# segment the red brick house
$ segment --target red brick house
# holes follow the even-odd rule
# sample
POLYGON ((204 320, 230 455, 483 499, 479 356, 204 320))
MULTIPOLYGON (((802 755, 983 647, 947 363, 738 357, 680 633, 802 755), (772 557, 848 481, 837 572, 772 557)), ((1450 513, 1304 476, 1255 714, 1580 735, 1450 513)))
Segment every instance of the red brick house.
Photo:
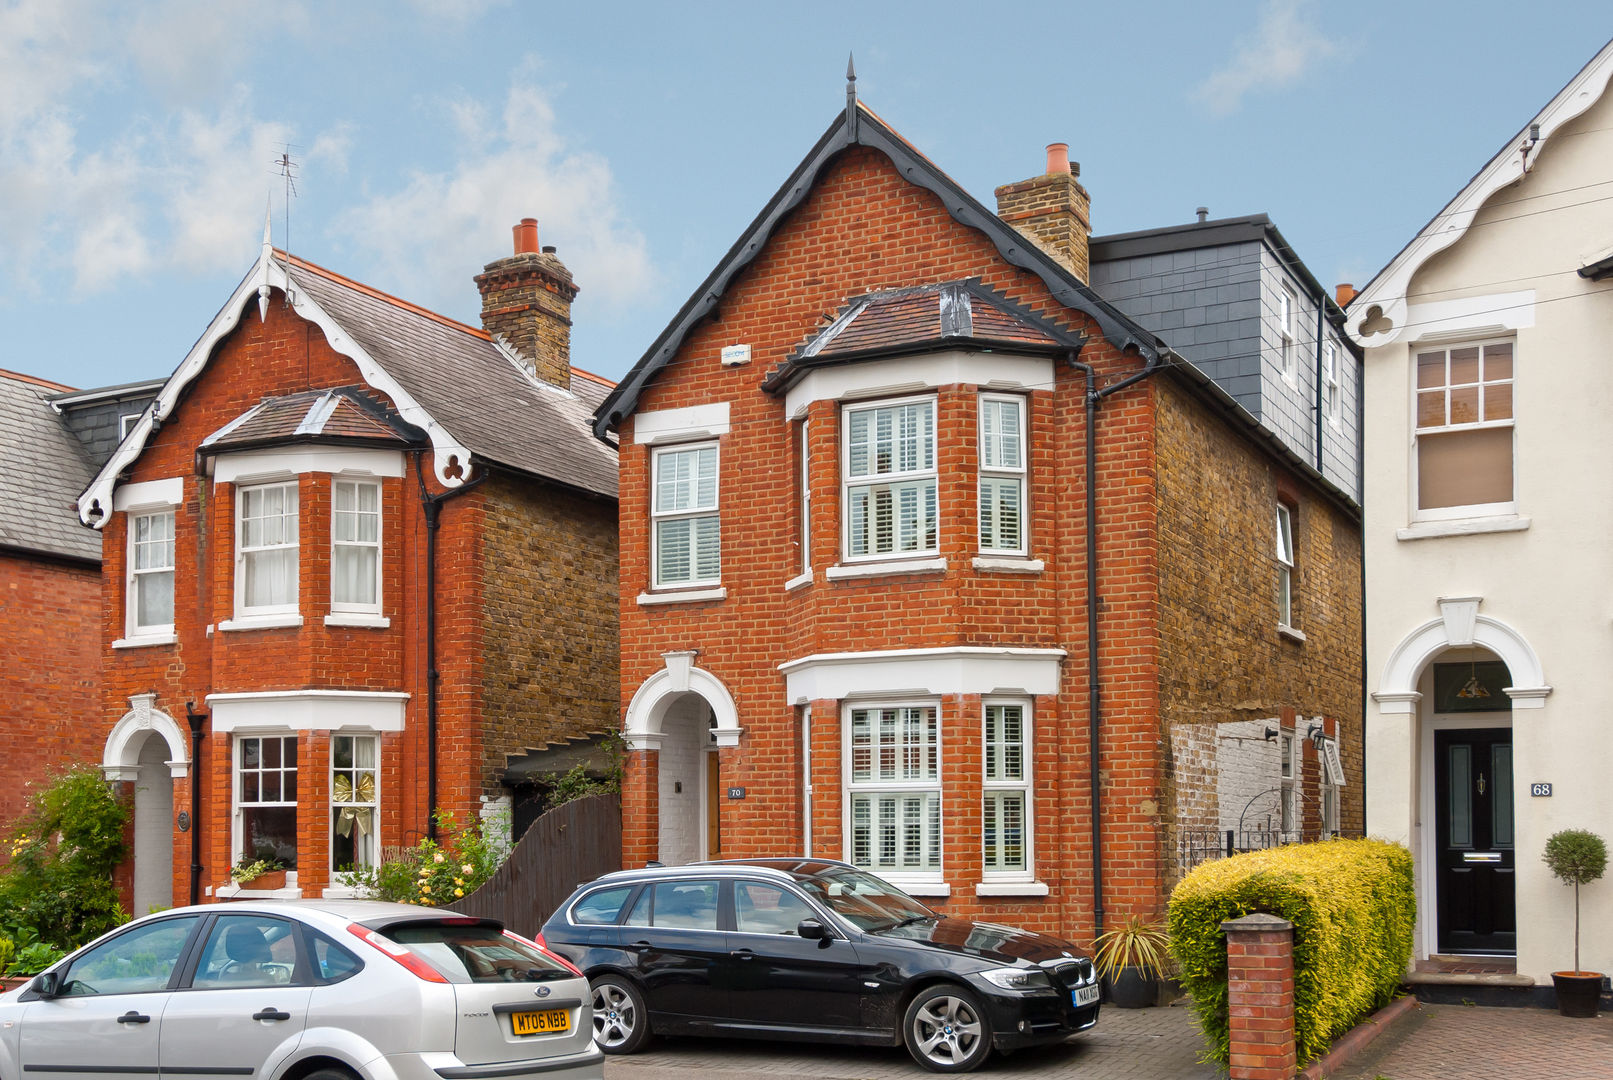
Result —
POLYGON ((372 866, 385 850, 432 833, 434 808, 466 822, 509 794, 501 783, 511 759, 613 723, 615 687, 616 450, 590 436, 590 414, 612 385, 569 365, 569 308, 578 289, 552 249, 540 252, 532 220, 516 228, 516 252, 479 275, 484 328, 465 326, 268 247, 77 502, 82 522, 99 530, 105 554, 98 607, 103 686, 92 730, 106 775, 134 785, 133 910, 238 893, 230 867, 259 857, 279 861, 288 872, 276 895, 330 896, 341 868, 372 866))
POLYGON ((1179 871, 1253 801, 1287 839, 1361 830, 1359 507, 1213 381, 1088 286, 1088 197, 1067 163, 1051 158, 1047 175, 1000 189, 998 215, 983 207, 850 94, 846 108, 596 415, 596 435, 620 435, 622 700, 628 755, 624 802, 624 863, 805 853, 851 860, 952 911, 1085 936, 1118 914, 1158 915, 1179 871))

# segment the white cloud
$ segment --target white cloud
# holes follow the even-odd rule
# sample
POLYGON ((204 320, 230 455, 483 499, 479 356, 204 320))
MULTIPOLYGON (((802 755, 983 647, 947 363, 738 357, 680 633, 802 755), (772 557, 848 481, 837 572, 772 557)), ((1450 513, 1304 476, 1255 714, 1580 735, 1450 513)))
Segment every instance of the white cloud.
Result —
POLYGON ((538 217, 542 244, 553 244, 587 296, 618 304, 641 297, 654 280, 646 242, 641 232, 626 220, 617 202, 610 163, 598 154, 570 149, 557 130, 553 107, 544 92, 534 84, 518 83, 511 88, 498 117, 464 100, 446 104, 462 139, 463 155, 445 171, 415 171, 400 190, 380 194, 344 213, 335 228, 390 271, 389 286, 426 305, 450 309, 463 307, 472 276, 486 263, 510 253, 510 228, 524 216, 538 217))
POLYGON ((263 31, 301 25, 302 12, 295 0, 278 0, 270 6, 248 0, 163 0, 142 5, 125 33, 124 48, 145 83, 170 105, 198 106, 216 95, 227 95, 254 46, 262 46, 263 31))
POLYGON ((1335 53, 1338 46, 1311 23, 1312 5, 1309 0, 1266 0, 1254 33, 1241 39, 1234 54, 1196 88, 1195 95, 1215 114, 1226 115, 1238 110, 1247 94, 1289 85, 1304 76, 1314 63, 1335 53))

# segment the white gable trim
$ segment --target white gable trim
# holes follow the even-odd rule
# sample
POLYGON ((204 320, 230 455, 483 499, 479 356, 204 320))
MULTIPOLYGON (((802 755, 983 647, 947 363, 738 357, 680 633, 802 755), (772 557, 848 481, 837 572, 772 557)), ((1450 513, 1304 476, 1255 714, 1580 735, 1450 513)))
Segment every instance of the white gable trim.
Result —
POLYGON ((185 388, 202 373, 216 345, 237 327, 261 285, 276 289, 291 297, 294 312, 321 329, 334 350, 354 361, 367 385, 388 397, 405 420, 426 432, 434 451, 434 471, 441 484, 455 488, 464 483, 469 471, 472 453, 462 445, 395 381, 339 324, 300 289, 295 288, 283 262, 266 251, 257 261, 162 388, 152 406, 145 411, 77 502, 81 522, 99 529, 109 519, 113 502, 112 495, 118 476, 139 457, 158 422, 170 416, 185 388))
POLYGON ((1537 160, 1559 128, 1585 112, 1602 97, 1613 74, 1613 42, 1609 42, 1536 117, 1523 127, 1468 185, 1441 211, 1349 305, 1345 330, 1357 344, 1373 349, 1397 341, 1408 323, 1407 296, 1410 280, 1430 258, 1460 241, 1485 203, 1496 192, 1522 178, 1527 171, 1520 147, 1528 138, 1531 126, 1539 124, 1540 137, 1527 156, 1531 162, 1537 160), (1389 330, 1366 336, 1362 327, 1376 311, 1391 323, 1389 330))

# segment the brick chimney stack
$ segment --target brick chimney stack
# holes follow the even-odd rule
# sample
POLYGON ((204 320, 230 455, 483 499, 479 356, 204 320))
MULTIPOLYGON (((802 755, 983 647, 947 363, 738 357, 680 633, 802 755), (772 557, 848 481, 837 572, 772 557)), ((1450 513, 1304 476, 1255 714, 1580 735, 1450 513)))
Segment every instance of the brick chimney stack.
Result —
POLYGON ((998 216, 1085 282, 1089 277, 1090 197, 1078 180, 1079 164, 1068 161, 1068 144, 1054 143, 1047 147, 1046 171, 1042 176, 999 187, 995 190, 998 208, 998 216))
POLYGON ((513 351, 537 378, 564 389, 570 389, 570 309, 578 288, 553 247, 540 248, 536 218, 524 218, 514 229, 514 255, 487 264, 475 281, 482 298, 482 322, 484 329, 513 351))

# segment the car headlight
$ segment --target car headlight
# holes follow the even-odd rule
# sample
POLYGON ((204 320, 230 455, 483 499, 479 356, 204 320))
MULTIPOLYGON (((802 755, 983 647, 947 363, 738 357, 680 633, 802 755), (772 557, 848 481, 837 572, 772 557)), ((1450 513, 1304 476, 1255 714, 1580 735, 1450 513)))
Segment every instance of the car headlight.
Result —
POLYGON ((1005 989, 1022 991, 1049 988, 1051 983, 1046 973, 1036 968, 1001 967, 980 972, 981 976, 995 985, 1005 989))

